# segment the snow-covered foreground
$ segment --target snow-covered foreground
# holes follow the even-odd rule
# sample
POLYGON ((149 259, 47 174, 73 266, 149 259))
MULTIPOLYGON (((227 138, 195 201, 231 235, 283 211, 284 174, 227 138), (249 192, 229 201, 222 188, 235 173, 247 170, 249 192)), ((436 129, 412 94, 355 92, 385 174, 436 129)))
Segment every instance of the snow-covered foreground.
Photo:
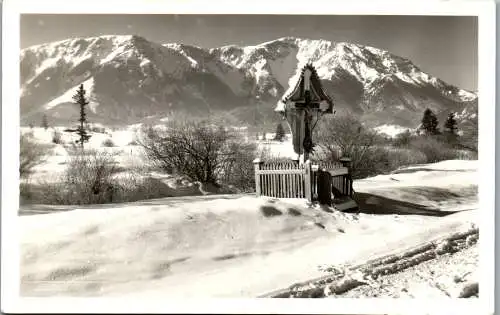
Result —
POLYGON ((116 296, 181 297, 255 297, 301 281, 325 275, 318 266, 329 265, 357 264, 367 260, 392 253, 467 229, 478 221, 476 188, 477 161, 447 161, 402 170, 392 175, 380 176, 356 182, 355 188, 361 198, 360 202, 361 210, 372 213, 351 214, 338 212, 330 208, 308 207, 303 200, 286 199, 274 200, 246 195, 236 195, 168 198, 134 203, 82 207, 71 211, 57 212, 60 207, 42 207, 49 213, 19 217, 19 227, 22 232, 21 253, 21 293, 26 296, 116 296), (441 217, 439 211, 467 210, 441 217), (401 215, 413 212, 419 215, 401 215))

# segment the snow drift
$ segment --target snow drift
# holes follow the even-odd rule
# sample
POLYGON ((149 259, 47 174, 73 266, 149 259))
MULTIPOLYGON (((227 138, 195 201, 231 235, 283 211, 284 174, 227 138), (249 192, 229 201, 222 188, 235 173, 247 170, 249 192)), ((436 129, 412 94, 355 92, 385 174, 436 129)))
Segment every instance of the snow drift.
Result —
MULTIPOLYGON (((156 295, 177 297, 202 296, 254 296, 310 278, 320 276, 319 265, 362 261, 374 256, 410 246, 449 233, 477 220, 475 211, 466 211, 443 218, 421 215, 403 216, 399 214, 386 215, 341 213, 328 208, 307 206, 303 200, 291 199, 277 200, 238 195, 203 196, 160 199, 135 203, 64 208, 65 212, 57 212, 61 207, 44 207, 46 214, 19 217, 19 226, 22 232, 21 251, 21 292, 27 296, 77 296, 156 295)), ((477 163, 466 161, 447 161, 439 163, 401 170, 399 174, 376 177, 357 182, 356 191, 378 198, 389 188, 392 193, 419 208, 425 195, 407 195, 406 189, 416 183, 430 191, 444 187, 475 186, 477 163), (393 181, 390 176, 396 176, 399 181, 393 181), (426 175, 432 179, 425 180, 426 175)), ((449 194, 447 205, 458 199, 464 208, 477 209, 477 200, 475 194, 463 199, 449 194)))

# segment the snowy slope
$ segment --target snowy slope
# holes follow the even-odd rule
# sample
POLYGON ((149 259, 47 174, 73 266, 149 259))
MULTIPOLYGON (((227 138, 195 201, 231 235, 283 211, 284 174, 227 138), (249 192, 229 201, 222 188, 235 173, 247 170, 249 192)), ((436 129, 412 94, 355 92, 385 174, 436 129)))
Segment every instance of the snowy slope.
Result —
MULTIPOLYGON (((79 88, 80 84, 69 89, 63 94, 55 99, 52 100, 45 105, 44 109, 49 110, 57 106, 68 103, 74 103, 73 95, 75 95, 75 91, 79 88)), ((94 81, 93 77, 92 77, 81 83, 86 92, 86 95, 90 95, 89 100, 89 107, 92 112, 96 114, 96 108, 99 104, 96 102, 92 96, 94 91, 94 81)))
POLYGON ((85 82, 93 82, 92 97, 96 105, 92 120, 106 123, 111 121, 134 122, 141 118, 156 114, 165 114, 174 109, 203 110, 208 108, 207 101, 217 103, 223 100, 231 100, 231 90, 213 74, 197 67, 191 57, 187 56, 174 47, 169 47, 154 43, 137 36, 105 36, 92 38, 72 39, 28 48, 21 51, 21 86, 23 93, 21 97, 21 114, 25 121, 35 122, 44 110, 50 118, 66 120, 74 116, 75 107, 65 101, 73 92, 74 87, 85 82), (214 89, 206 94, 204 90, 214 89))
POLYGON ((406 210, 422 212, 422 207, 442 206, 444 211, 455 210, 477 209, 477 195, 472 193, 459 198, 457 192, 477 188, 477 161, 448 161, 401 170, 399 174, 381 176, 356 182, 355 190, 366 197, 364 206, 370 205, 382 213, 393 213, 388 215, 352 214, 325 211, 319 207, 308 208, 304 201, 291 199, 275 200, 242 195, 169 198, 135 203, 79 207, 67 212, 56 212, 63 207, 53 207, 54 213, 18 217, 21 236, 21 294, 31 296, 104 296, 221 297, 252 297, 324 274, 318 267, 363 261, 406 248, 470 227, 470 222, 477 222, 477 211, 467 211, 444 217, 419 215, 401 216, 401 204, 390 201, 400 199, 406 202, 406 210), (449 192, 443 201, 443 189, 449 192))

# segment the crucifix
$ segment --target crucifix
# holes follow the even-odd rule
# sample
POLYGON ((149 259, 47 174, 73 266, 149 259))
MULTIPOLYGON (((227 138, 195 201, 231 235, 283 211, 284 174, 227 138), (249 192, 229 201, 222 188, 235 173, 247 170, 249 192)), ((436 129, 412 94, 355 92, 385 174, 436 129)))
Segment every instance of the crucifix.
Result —
POLYGON ((275 111, 280 112, 287 121, 292 131, 294 152, 299 156, 299 161, 303 163, 307 161, 313 150, 312 132, 319 118, 324 114, 333 113, 333 103, 331 99, 325 92, 322 87, 321 82, 314 67, 308 63, 303 68, 295 85, 290 87, 288 93, 279 101, 275 111), (313 117, 316 116, 316 120, 313 125, 313 117))

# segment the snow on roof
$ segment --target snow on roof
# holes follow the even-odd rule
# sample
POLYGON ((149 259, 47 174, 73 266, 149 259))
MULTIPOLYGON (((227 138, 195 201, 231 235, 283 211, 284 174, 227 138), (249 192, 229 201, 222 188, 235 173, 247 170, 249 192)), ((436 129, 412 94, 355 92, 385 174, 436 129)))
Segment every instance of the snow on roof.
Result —
POLYGON ((283 95, 283 96, 278 102, 275 108, 275 111, 281 112, 285 111, 287 103, 293 98, 301 97, 296 94, 301 93, 300 86, 305 84, 306 79, 305 74, 306 70, 310 70, 310 78, 306 78, 310 81, 311 91, 316 94, 317 98, 319 98, 320 102, 326 102, 328 105, 328 112, 333 108, 333 102, 329 96, 325 92, 323 88, 319 77, 314 66, 310 63, 306 63, 302 68, 298 67, 296 73, 290 78, 289 82, 289 86, 283 95))

